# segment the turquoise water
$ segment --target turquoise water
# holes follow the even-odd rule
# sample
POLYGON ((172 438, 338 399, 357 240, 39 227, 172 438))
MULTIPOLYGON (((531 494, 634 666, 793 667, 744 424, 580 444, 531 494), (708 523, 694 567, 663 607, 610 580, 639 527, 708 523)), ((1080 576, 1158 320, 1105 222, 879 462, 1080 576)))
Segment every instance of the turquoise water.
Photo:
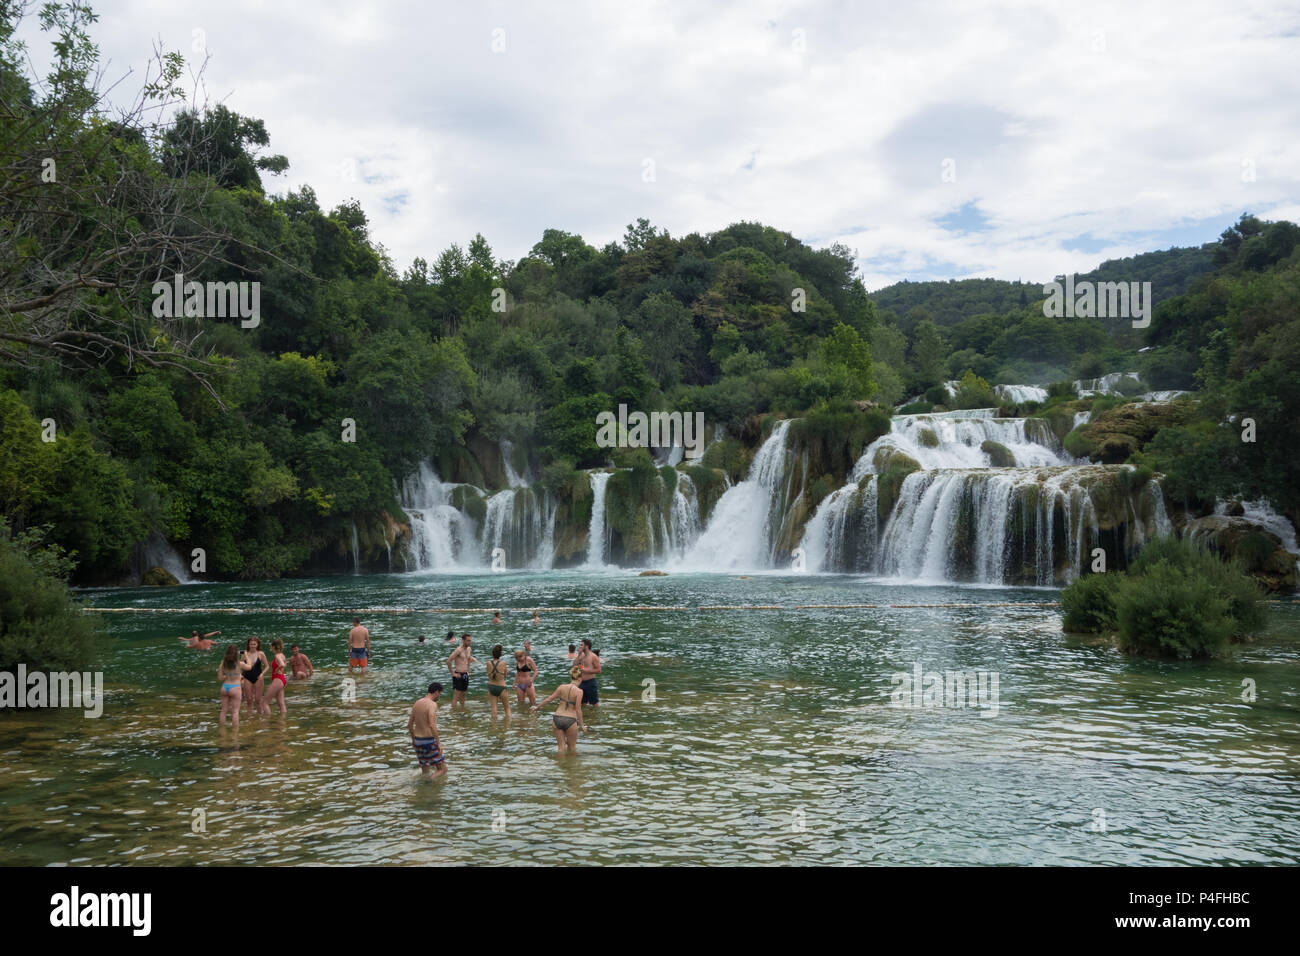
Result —
POLYGON ((105 715, 21 711, 0 716, 0 820, 5 864, 580 863, 1078 864, 1295 863, 1300 850, 1300 604, 1274 604, 1267 632, 1223 662, 1178 663, 1128 659, 1106 644, 1064 636, 1056 608, 989 605, 1056 600, 1052 590, 899 586, 845 576, 637 575, 578 571, 434 576, 394 575, 85 592, 95 606, 161 608, 326 608, 332 613, 106 613, 105 715), (546 694, 567 674, 566 645, 589 636, 605 655, 601 702, 575 757, 557 759, 548 717, 521 715, 491 723, 480 662, 465 713, 442 708, 440 729, 450 771, 442 782, 421 781, 406 733, 408 709, 431 679, 447 680, 441 634, 470 630, 481 662, 497 640, 511 650, 531 638, 546 694), (301 644, 317 667, 314 679, 290 685, 288 717, 245 717, 238 732, 217 727, 219 647, 253 634, 301 644), (997 674, 997 708, 891 707, 891 676, 961 669, 997 674), (352 701, 344 700, 345 634, 352 608, 503 608, 504 624, 492 626, 489 612, 366 614, 375 656, 352 701), (217 650, 201 653, 180 646, 191 627, 224 631, 217 650), (980 604, 976 607, 795 609, 796 604, 980 604), (698 610, 700 605, 781 604, 779 610, 698 610), (686 606, 688 610, 598 610, 613 605, 686 606), (590 607, 547 613, 533 626, 531 608, 590 607), (1244 679, 1254 680, 1257 699, 1242 701, 1244 679))

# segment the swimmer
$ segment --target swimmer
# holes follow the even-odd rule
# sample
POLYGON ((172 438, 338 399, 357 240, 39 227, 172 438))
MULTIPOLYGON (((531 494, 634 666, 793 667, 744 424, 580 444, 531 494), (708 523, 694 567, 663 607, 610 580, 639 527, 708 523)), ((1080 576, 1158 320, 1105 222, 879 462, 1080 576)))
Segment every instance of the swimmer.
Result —
POLYGON ((583 692, 579 686, 582 676, 582 669, 575 664, 570 671, 571 682, 560 686, 538 706, 544 706, 557 698, 561 699, 553 718, 553 729, 557 743, 557 756, 565 754, 566 744, 569 754, 575 754, 579 728, 585 733, 586 729, 582 713, 583 692))
POLYGON ((540 624, 540 620, 539 611, 535 609, 532 623, 535 625, 540 624))
POLYGON ((567 659, 573 660, 576 656, 576 647, 574 644, 570 644, 568 648, 567 659))
POLYGON ((591 640, 585 637, 582 641, 582 648, 575 660, 575 666, 581 667, 583 679, 581 683, 584 705, 595 707, 599 705, 598 685, 597 676, 603 669, 602 663, 598 655, 593 652, 591 640))
POLYGON ((349 673, 352 673, 355 666, 360 666, 364 675, 367 666, 369 657, 370 637, 368 629, 361 625, 359 617, 353 617, 353 625, 348 634, 348 659, 349 673))
POLYGON ((243 660, 245 665, 243 677, 245 684, 244 689, 244 702, 248 704, 253 713, 260 713, 262 709, 262 696, 265 684, 263 672, 268 663, 265 653, 261 649, 260 637, 252 636, 247 640, 243 660))
POLYGON ((288 712, 284 692, 287 685, 286 668, 287 663, 283 650, 283 641, 277 638, 272 640, 271 647, 273 654, 270 667, 272 676, 270 684, 262 701, 262 713, 269 716, 271 703, 278 701, 281 716, 288 712))
POLYGON ((501 616, 501 612, 499 610, 494 613, 492 621, 493 624, 502 624, 501 616))
POLYGON ((518 704, 521 709, 526 702, 535 707, 537 703, 535 685, 537 670, 535 662, 528 652, 522 650, 514 652, 516 670, 515 675, 515 686, 518 704))
POLYGON ((459 702, 462 708, 466 705, 466 695, 469 688, 470 665, 478 660, 472 656, 471 647, 471 635, 465 632, 461 637, 462 643, 450 655, 447 662, 448 668, 452 675, 453 693, 452 707, 459 702))
POLYGON ((289 659, 289 665, 294 679, 310 678, 314 673, 314 668, 309 658, 299 650, 299 646, 295 644, 291 647, 292 655, 289 659))
POLYGON ((451 643, 455 641, 455 635, 454 631, 449 630, 445 637, 445 643, 451 643))
POLYGON ((224 727, 228 710, 232 713, 234 728, 239 727, 241 697, 242 693, 242 675, 246 667, 241 660, 239 650, 235 644, 229 644, 225 650, 223 660, 218 672, 221 683, 221 708, 219 721, 224 727))
POLYGON ((498 644, 493 647, 491 654, 492 659, 487 662, 486 666, 491 709, 491 716, 494 721, 497 716, 497 706, 499 698, 504 707, 506 720, 510 719, 510 711, 508 689, 506 682, 508 666, 506 662, 501 659, 503 651, 502 645, 498 644))
POLYGON ((188 639, 183 637, 177 639, 186 642, 185 647, 196 649, 207 650, 212 648, 213 644, 210 638, 221 634, 220 629, 206 634, 200 635, 197 629, 193 629, 191 635, 188 639))
POLYGON ((417 644, 422 645, 426 644, 426 639, 424 635, 418 635, 417 638, 417 644))
POLYGON ((443 688, 439 682, 428 684, 427 695, 415 702, 408 720, 408 730, 421 770, 422 777, 426 779, 436 779, 446 773, 445 757, 441 750, 437 727, 437 716, 438 702, 443 688), (430 768, 436 768, 431 775, 430 768))

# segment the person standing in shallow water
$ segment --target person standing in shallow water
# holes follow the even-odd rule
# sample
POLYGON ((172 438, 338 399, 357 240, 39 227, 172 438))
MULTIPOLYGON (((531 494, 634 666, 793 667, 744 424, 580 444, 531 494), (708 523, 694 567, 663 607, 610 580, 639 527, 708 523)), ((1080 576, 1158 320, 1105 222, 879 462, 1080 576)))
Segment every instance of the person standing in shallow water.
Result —
POLYGON ((462 643, 449 656, 447 662, 449 671, 452 675, 453 695, 452 707, 458 703, 464 707, 469 686, 470 666, 478 660, 472 656, 471 645, 471 634, 465 633, 461 635, 462 643))
POLYGON ((268 665, 266 655, 261 649, 260 637, 252 636, 246 642, 246 648, 243 655, 244 669, 243 678, 246 685, 243 689, 244 702, 248 703, 253 714, 261 713, 263 692, 265 683, 263 671, 268 665))
POLYGON ((232 714, 234 728, 239 726, 242 691, 242 677, 247 665, 243 662, 237 645, 231 643, 225 650, 223 660, 218 672, 221 683, 221 699, 222 703, 219 721, 220 725, 225 725, 228 709, 232 714))
POLYGON ((353 617, 353 627, 349 630, 348 640, 349 656, 348 663, 350 674, 353 670, 359 664, 364 675, 368 663, 370 642, 370 637, 368 629, 362 626, 358 617, 353 617))
POLYGON ((591 639, 582 639, 582 648, 575 659, 575 665, 581 669, 582 675, 581 687, 584 705, 597 707, 599 703, 597 675, 602 672, 603 666, 598 656, 593 652, 591 639))
POLYGON ((492 719, 496 720, 498 699, 504 707, 506 720, 510 719, 510 711, 507 681, 508 666, 506 661, 502 660, 503 649, 502 645, 498 644, 492 648, 491 658, 486 665, 492 719))
POLYGON ((286 668, 287 662, 284 654, 282 641, 278 638, 271 641, 271 648, 273 652, 271 663, 271 681, 262 702, 262 713, 269 716, 271 704, 278 701, 281 716, 287 714, 287 709, 284 691, 287 685, 286 668))
POLYGON ((518 699, 518 704, 521 709, 528 703, 535 707, 537 702, 535 687, 537 676, 537 670, 536 663, 526 650, 514 652, 516 669, 515 680, 515 687, 518 699))
POLYGON ((583 700, 583 693, 579 685, 582 678, 582 669, 575 664, 570 671, 571 682, 560 686, 537 707, 541 707, 558 698, 560 703, 553 717, 553 731, 557 741, 557 756, 565 754, 566 749, 571 754, 577 754, 576 747, 579 729, 585 733, 586 729, 582 714, 583 700))
POLYGON ((433 682, 428 687, 426 696, 415 702, 408 720, 408 732, 421 769, 422 776, 427 779, 437 779, 446 773, 445 757, 441 750, 437 727, 438 702, 443 688, 439 682, 433 682))

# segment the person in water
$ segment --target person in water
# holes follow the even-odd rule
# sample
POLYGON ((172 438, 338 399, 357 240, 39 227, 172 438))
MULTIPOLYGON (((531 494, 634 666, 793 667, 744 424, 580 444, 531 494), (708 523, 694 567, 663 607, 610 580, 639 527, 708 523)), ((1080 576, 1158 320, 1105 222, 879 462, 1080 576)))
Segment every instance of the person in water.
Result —
POLYGON ((415 702, 408 720, 408 729, 421 771, 422 778, 436 779, 446 773, 445 757, 442 752, 437 727, 437 715, 438 703, 443 687, 439 682, 428 684, 427 694, 415 702))
POLYGON ((243 655, 243 661, 245 665, 243 677, 245 682, 244 693, 244 702, 249 704, 251 712, 255 714, 262 712, 262 695, 265 689, 264 670, 268 665, 266 655, 261 649, 260 637, 252 636, 246 642, 246 648, 243 655))
POLYGON ((535 625, 540 624, 540 612, 535 609, 532 623, 535 625))
POLYGON ((291 647, 292 655, 289 659, 289 665, 294 679, 303 679, 313 677, 314 671, 312 663, 308 657, 300 651, 299 646, 295 644, 291 647))
POLYGON ((417 644, 422 645, 426 644, 426 639, 424 635, 417 635, 417 644))
POLYGON ((597 676, 603 669, 600 659, 592 650, 592 641, 585 637, 582 641, 582 649, 575 659, 575 666, 581 667, 583 679, 581 683, 584 704, 596 708, 599 704, 598 684, 597 676))
POLYGON ((558 698, 560 702, 553 717, 553 729, 557 742, 557 756, 565 754, 566 748, 570 754, 575 754, 579 728, 585 733, 586 729, 582 714, 583 700, 583 692, 580 687, 582 676, 582 668, 575 664, 570 671, 571 683, 561 685, 537 707, 543 706, 558 698))
POLYGON ((452 675, 453 695, 452 707, 458 703, 464 708, 469 687, 470 667, 477 659, 472 656, 471 645, 471 634, 465 633, 461 635, 462 643, 450 654, 447 662, 449 671, 452 675))
POLYGON ((572 660, 576 658, 576 647, 574 644, 570 644, 568 648, 567 659, 572 660))
POLYGON ((445 643, 451 643, 455 641, 455 634, 453 630, 449 630, 445 637, 445 643))
POLYGON ((359 617, 353 617, 353 625, 348 634, 348 665, 350 674, 358 664, 364 674, 368 664, 370 641, 370 635, 368 629, 361 625, 359 617))
POLYGON ((501 616, 501 612, 499 610, 494 613, 492 621, 493 624, 502 624, 501 616))
POLYGON ((228 711, 232 714, 234 728, 239 726, 242 691, 242 677, 246 668, 236 644, 229 644, 225 650, 218 674, 221 685, 221 708, 219 721, 221 725, 225 725, 228 711))
POLYGON ((197 629, 193 629, 191 636, 188 638, 177 638, 185 643, 186 648, 206 650, 213 648, 213 641, 209 639, 222 633, 219 629, 206 634, 200 635, 197 629))
POLYGON ((510 719, 510 711, 507 681, 508 666, 506 661, 502 660, 503 646, 497 643, 492 649, 491 658, 486 665, 492 719, 496 720, 498 699, 504 707, 506 720, 510 719))
POLYGON ((283 650, 283 644, 281 638, 272 639, 271 646, 273 653, 270 666, 271 672, 271 682, 262 701, 262 714, 270 715, 271 704, 278 701, 281 716, 288 713, 284 691, 287 685, 286 669, 287 663, 283 650))
POLYGON ((515 676, 515 686, 518 704, 521 709, 526 702, 535 707, 537 702, 535 687, 537 672, 536 663, 526 650, 514 652, 516 669, 515 676))

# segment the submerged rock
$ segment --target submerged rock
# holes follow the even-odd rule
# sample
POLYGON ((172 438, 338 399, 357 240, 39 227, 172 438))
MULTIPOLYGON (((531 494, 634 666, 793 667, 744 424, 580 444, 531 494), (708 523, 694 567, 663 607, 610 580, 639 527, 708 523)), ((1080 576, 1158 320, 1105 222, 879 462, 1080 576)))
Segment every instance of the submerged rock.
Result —
POLYGON ((646 577, 649 576, 667 576, 667 572, 660 570, 650 569, 652 570, 645 570, 640 572, 638 576, 646 577))

